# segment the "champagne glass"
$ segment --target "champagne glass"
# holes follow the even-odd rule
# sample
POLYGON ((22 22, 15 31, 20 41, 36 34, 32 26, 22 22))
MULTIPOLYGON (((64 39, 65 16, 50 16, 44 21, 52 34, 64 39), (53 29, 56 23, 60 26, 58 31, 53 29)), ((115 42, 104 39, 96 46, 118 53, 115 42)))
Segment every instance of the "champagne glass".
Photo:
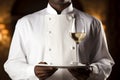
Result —
POLYGON ((80 64, 79 62, 79 58, 78 55, 79 57, 79 52, 78 47, 79 49, 79 44, 83 41, 86 36, 85 28, 84 23, 82 26, 81 24, 79 30, 75 30, 75 20, 73 18, 72 30, 70 31, 70 35, 73 40, 75 41, 76 45, 76 53, 75 60, 72 64, 72 65, 76 65, 80 64))

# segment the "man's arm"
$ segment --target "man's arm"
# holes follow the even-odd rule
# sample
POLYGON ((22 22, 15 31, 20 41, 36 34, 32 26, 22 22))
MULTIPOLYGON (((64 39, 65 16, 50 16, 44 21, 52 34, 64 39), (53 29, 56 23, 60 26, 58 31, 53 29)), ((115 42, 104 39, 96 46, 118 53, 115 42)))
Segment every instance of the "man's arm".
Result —
POLYGON ((17 23, 16 27, 12 41, 11 45, 8 59, 4 65, 5 70, 9 75, 11 78, 11 79, 15 80, 24 79, 30 79, 28 78, 32 79, 32 78, 37 80, 37 78, 34 73, 34 69, 35 65, 32 65, 28 64, 28 62, 24 48, 24 37, 22 37, 26 34, 24 34, 24 30, 23 27, 24 29, 27 25, 25 24, 27 23, 25 19, 21 19, 23 20, 19 20, 17 23))
POLYGON ((104 32, 103 27, 101 23, 101 22, 96 19, 93 19, 93 22, 91 26, 95 28, 94 33, 95 31, 95 35, 94 38, 95 38, 93 42, 94 46, 93 44, 93 49, 91 53, 92 57, 91 58, 91 62, 90 66, 93 66, 93 71, 90 76, 90 78, 92 78, 98 80, 104 80, 108 78, 112 70, 112 66, 114 65, 114 62, 109 52, 107 44, 106 37, 104 32))

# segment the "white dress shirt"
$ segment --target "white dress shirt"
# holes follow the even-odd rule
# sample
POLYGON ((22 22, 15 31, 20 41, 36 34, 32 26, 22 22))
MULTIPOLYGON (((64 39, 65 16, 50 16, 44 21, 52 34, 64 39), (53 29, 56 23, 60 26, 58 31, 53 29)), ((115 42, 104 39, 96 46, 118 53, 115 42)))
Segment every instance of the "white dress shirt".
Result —
MULTIPOLYGON (((59 16, 56 11, 48 4, 47 8, 46 8, 42 10, 26 16, 18 20, 15 30, 11 45, 8 59, 4 65, 5 70, 13 80, 40 80, 35 76, 34 69, 35 65, 42 61, 44 61, 48 63, 48 64, 57 65, 68 65, 75 61, 76 59, 76 49, 77 48, 79 53, 77 57, 79 59, 79 63, 85 64, 89 64, 88 63, 92 66, 93 66, 93 71, 88 79, 89 80, 106 80, 108 76, 109 76, 113 66, 114 62, 109 53, 106 41, 106 39, 101 23, 96 19, 91 16, 76 9, 72 7, 72 4, 68 7, 62 11, 62 12, 59 16), (85 39, 80 43, 78 48, 76 44, 72 39, 70 35, 70 32, 75 30, 80 33, 83 29, 85 31, 86 35, 85 39), (75 23, 74 21, 75 18, 75 23)), ((47 79, 48 80, 72 80, 76 79, 76 78, 72 76, 70 72, 66 69, 58 69, 52 76, 47 79)))

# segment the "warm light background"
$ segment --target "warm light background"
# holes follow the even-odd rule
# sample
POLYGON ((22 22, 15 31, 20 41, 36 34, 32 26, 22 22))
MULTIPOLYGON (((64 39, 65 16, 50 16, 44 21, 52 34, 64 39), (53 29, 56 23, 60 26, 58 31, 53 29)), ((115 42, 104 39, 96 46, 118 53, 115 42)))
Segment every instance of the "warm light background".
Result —
MULTIPOLYGON (((11 40, 14 31, 14 27, 16 20, 25 15, 31 13, 38 10, 37 9, 35 6, 38 1, 40 1, 40 4, 42 5, 36 6, 42 8, 44 4, 42 4, 42 0, 4 0, 0 0, 0 80, 9 80, 9 78, 5 72, 4 73, 3 65, 6 60, 8 56, 8 53, 11 40)), ((77 1, 80 3, 75 3, 75 5, 81 5, 84 11, 88 13, 101 20, 108 39, 108 43, 110 50, 111 54, 115 60, 116 61, 117 61, 116 56, 118 55, 117 50, 116 48, 120 46, 119 44, 120 44, 119 37, 117 40, 116 36, 119 35, 120 31, 118 32, 114 32, 117 31, 118 31, 120 26, 120 19, 118 19, 116 18, 118 17, 120 18, 120 16, 118 16, 116 17, 120 11, 120 6, 118 6, 117 2, 120 2, 116 0, 74 0, 72 1, 77 1), (118 41, 118 46, 117 46, 112 42, 117 41, 118 41), (118 12, 116 12, 116 8, 118 8, 118 12), (112 31, 113 33, 113 34, 111 33, 112 31), (117 23, 116 22, 117 19, 117 23), (116 26, 116 30, 115 28, 116 26), (113 36, 115 37, 112 37, 113 36)), ((110 80, 118 80, 117 75, 114 75, 120 73, 116 71, 118 67, 115 67, 109 79, 110 80)), ((46 0, 43 2, 45 3, 46 0)))

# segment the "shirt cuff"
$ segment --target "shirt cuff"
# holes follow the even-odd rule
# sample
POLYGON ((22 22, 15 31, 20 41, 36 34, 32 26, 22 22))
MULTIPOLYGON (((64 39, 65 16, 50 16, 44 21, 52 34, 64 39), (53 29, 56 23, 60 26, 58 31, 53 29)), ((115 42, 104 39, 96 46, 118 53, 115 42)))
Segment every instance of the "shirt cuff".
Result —
POLYGON ((99 71, 98 67, 94 64, 89 65, 92 66, 93 70, 92 68, 93 72, 91 73, 95 74, 98 74, 99 72, 99 71))
POLYGON ((36 65, 30 65, 27 70, 27 74, 28 74, 31 80, 39 80, 35 74, 34 70, 35 66, 36 65))

